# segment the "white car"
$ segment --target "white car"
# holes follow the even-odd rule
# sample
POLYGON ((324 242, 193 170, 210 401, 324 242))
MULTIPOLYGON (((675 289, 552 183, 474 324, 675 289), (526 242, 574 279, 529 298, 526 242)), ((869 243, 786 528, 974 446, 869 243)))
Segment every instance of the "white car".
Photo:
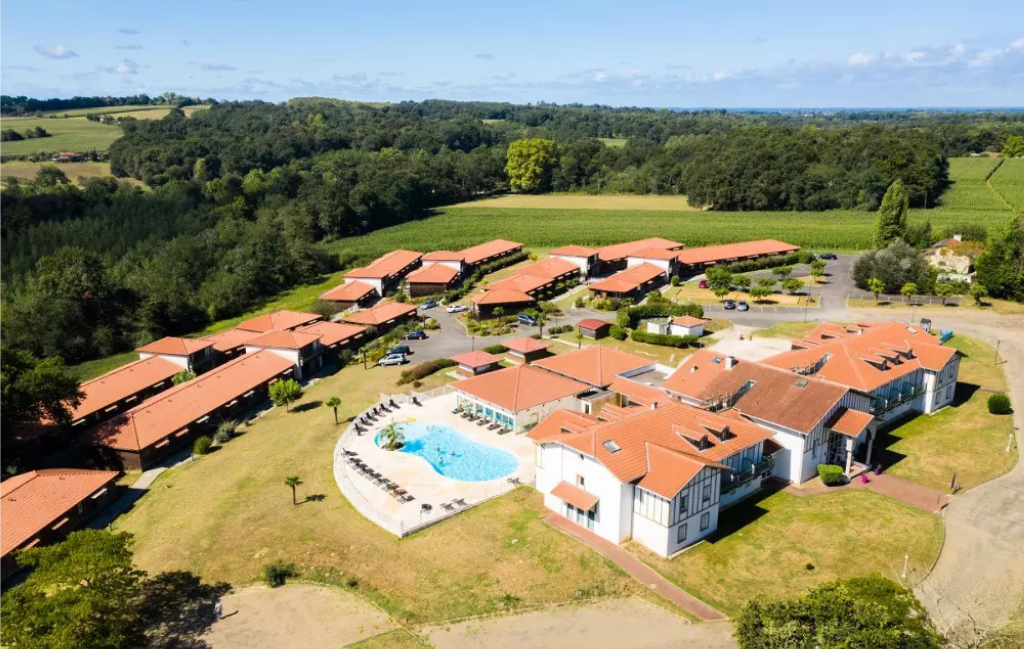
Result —
POLYGON ((466 306, 458 304, 451 304, 445 309, 449 313, 459 313, 468 310, 466 306))
POLYGON ((402 365, 408 362, 407 358, 402 354, 390 354, 382 358, 378 363, 379 366, 385 366, 402 365))

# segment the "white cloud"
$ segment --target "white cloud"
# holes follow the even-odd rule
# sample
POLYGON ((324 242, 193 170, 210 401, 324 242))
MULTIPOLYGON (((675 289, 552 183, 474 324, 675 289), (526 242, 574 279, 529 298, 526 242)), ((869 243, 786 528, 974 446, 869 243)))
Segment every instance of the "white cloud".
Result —
POLYGON ((55 59, 62 59, 77 58, 79 55, 72 50, 62 45, 46 46, 37 45, 34 49, 38 53, 48 58, 55 59))
POLYGON ((912 51, 901 54, 901 59, 906 63, 911 65, 925 59, 926 53, 922 51, 912 51))
POLYGON ((601 72, 598 72, 593 76, 593 80, 596 82, 601 83, 605 81, 607 77, 605 73, 601 72))
POLYGON ((1014 52, 1024 51, 1024 38, 1019 38, 1010 43, 1006 48, 996 48, 983 50, 968 64, 972 67, 983 67, 988 65, 1007 54, 1014 52))
POLYGON ((848 59, 848 64, 852 66, 862 66, 867 65, 875 61, 877 57, 873 55, 861 53, 852 54, 848 59))
POLYGON ((1024 38, 1020 38, 1009 44, 1009 49, 1014 50, 1024 50, 1024 38))
POLYGON ((119 74, 136 74, 138 69, 138 65, 133 61, 128 59, 124 59, 120 65, 116 66, 115 71, 119 74))

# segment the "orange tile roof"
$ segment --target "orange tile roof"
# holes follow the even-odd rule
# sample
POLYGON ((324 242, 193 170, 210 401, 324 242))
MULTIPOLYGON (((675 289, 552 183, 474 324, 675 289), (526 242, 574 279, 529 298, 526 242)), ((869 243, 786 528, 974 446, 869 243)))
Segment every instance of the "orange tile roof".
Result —
POLYGON ((494 405, 514 413, 590 390, 590 386, 528 365, 522 365, 502 369, 452 383, 452 387, 494 405))
POLYGON ((580 257, 589 257, 598 253, 597 249, 587 247, 578 245, 567 245, 550 251, 548 256, 554 256, 558 255, 580 257))
POLYGON ((501 344, 510 350, 524 354, 538 351, 550 348, 553 344, 529 337, 524 338, 519 338, 506 341, 501 344))
POLYGON ((596 387, 606 387, 622 373, 652 365, 654 362, 599 344, 591 346, 537 361, 533 365, 549 371, 584 382, 596 387))
POLYGON ((255 347, 294 350, 298 350, 312 344, 321 337, 311 333, 301 332, 297 330, 285 331, 278 330, 265 333, 247 342, 245 345, 255 347))
POLYGON ((897 322, 879 324, 861 324, 850 326, 822 323, 803 341, 798 341, 795 345, 804 347, 770 357, 763 363, 786 369, 814 370, 816 376, 866 393, 922 368, 937 372, 958 353, 955 349, 941 345, 938 340, 918 327, 897 322))
POLYGON ((442 264, 433 264, 431 265, 414 271, 407 276, 407 282, 411 283, 442 284, 448 285, 455 280, 459 274, 458 270, 442 264))
POLYGON ((464 252, 459 252, 444 250, 429 252, 423 256, 423 261, 462 261, 466 258, 464 252))
POLYGON ((673 318, 671 322, 674 324, 685 327, 692 327, 705 324, 706 320, 689 315, 673 318))
POLYGON ((398 318, 404 317, 415 313, 417 309, 416 305, 396 302, 383 302, 371 308, 357 312, 343 318, 347 322, 370 326, 376 326, 387 323, 398 318))
POLYGON ((268 313, 242 322, 236 327, 240 329, 262 333, 267 331, 276 330, 290 329, 319 320, 321 316, 314 313, 307 313, 284 310, 268 313))
POLYGON ((165 337, 136 349, 137 352, 145 353, 184 356, 188 356, 194 353, 210 347, 213 343, 207 340, 201 339, 193 339, 174 337, 165 337))
POLYGON ((450 357, 450 360, 454 361, 458 364, 473 368, 483 367, 488 365, 500 363, 504 358, 482 351, 472 351, 470 352, 450 357))
POLYGON ((291 361, 270 351, 262 350, 254 353, 242 355, 208 372, 148 399, 137 406, 96 427, 90 435, 92 443, 120 450, 138 451, 155 444, 172 434, 186 428, 197 420, 208 415, 294 366, 291 361))
POLYGON ((512 252, 522 248, 522 244, 506 240, 497 239, 465 249, 461 251, 465 263, 472 265, 492 257, 512 252))
POLYGON ((780 425, 802 433, 809 433, 849 391, 845 386, 811 377, 797 375, 766 364, 737 359, 731 370, 727 368, 728 360, 726 356, 713 350, 703 349, 690 356, 680 366, 661 386, 664 390, 707 403, 727 402, 743 414, 780 425))
POLYGON ((677 258, 682 264, 697 264, 726 261, 726 260, 769 255, 786 254, 800 250, 799 246, 771 239, 686 249, 678 253, 677 258))
POLYGON ((421 260, 423 256, 421 252, 399 249, 388 253, 380 257, 369 265, 371 268, 388 270, 391 275, 397 274, 409 266, 421 260))
POLYGON ((567 434, 578 434, 593 425, 600 422, 598 418, 590 414, 564 409, 557 409, 527 433, 527 437, 539 442, 545 442, 552 441, 567 434))
POLYGON ((382 280, 391 276, 391 273, 385 269, 368 266, 366 267, 357 267, 345 272, 344 277, 347 279, 377 279, 382 280))
POLYGON ((578 327, 586 329, 597 329, 606 326, 613 326, 613 323, 594 318, 586 318, 581 320, 577 324, 578 327))
POLYGON ((517 275, 492 283, 482 288, 486 291, 503 290, 514 290, 526 293, 530 293, 553 284, 553 278, 528 274, 526 275, 517 275))
POLYGON ((368 295, 377 292, 375 288, 367 283, 356 280, 352 280, 338 286, 324 293, 319 298, 323 300, 346 302, 357 302, 364 298, 368 295))
POLYGON ((871 414, 853 409, 843 408, 839 408, 825 425, 833 431, 855 438, 859 436, 870 424, 874 418, 871 414))
POLYGON ((682 248, 684 244, 661 238, 650 238, 603 247, 599 251, 599 258, 603 261, 614 261, 627 258, 631 253, 652 248, 659 248, 669 250, 682 248))
POLYGON ((313 324, 298 328, 296 332, 306 333, 320 336, 321 345, 329 347, 339 343, 343 343, 361 338, 366 331, 366 327, 362 326, 345 323, 331 322, 318 322, 313 324))
POLYGON ((664 270, 652 264, 644 263, 619 272, 592 285, 589 289, 618 293, 628 293, 636 290, 645 283, 664 275, 664 270))
POLYGON ((72 421, 76 421, 107 408, 132 395, 162 382, 169 381, 175 374, 182 372, 184 368, 168 360, 158 357, 136 361, 115 369, 95 379, 82 383, 79 388, 84 395, 79 405, 72 413, 72 421))
POLYGON ((648 442, 646 446, 648 466, 647 474, 636 484, 643 489, 670 499, 680 492, 707 464, 703 463, 684 453, 648 442))
POLYGON ((552 495, 570 504, 579 509, 588 511, 594 507, 599 501, 598 497, 568 483, 569 482, 562 481, 551 490, 552 495))
POLYGON ((0 482, 0 516, 4 524, 0 528, 0 556, 5 556, 29 541, 40 532, 54 524, 78 504, 114 481, 119 473, 115 471, 107 471, 76 469, 42 469, 21 474, 0 482))
POLYGON ((260 335, 260 332, 241 330, 243 329, 232 329, 204 337, 205 340, 212 342, 216 351, 221 352, 227 352, 237 348, 244 347, 245 342, 260 335))
POLYGON ((609 384, 608 389, 626 397, 632 402, 648 407, 653 403, 661 405, 671 402, 669 395, 660 389, 625 378, 617 377, 609 384))
POLYGON ((511 289, 488 290, 488 291, 474 295, 471 300, 474 304, 481 305, 504 304, 516 304, 531 303, 535 301, 533 297, 522 291, 511 289))
POLYGON ((563 259, 555 258, 550 258, 544 261, 529 265, 519 269, 514 273, 517 275, 531 275, 547 279, 556 279, 579 272, 579 266, 563 259))
POLYGON ((667 250, 663 248, 651 247, 628 254, 628 257, 633 258, 637 258, 663 260, 668 260, 675 259, 679 252, 676 250, 667 250))

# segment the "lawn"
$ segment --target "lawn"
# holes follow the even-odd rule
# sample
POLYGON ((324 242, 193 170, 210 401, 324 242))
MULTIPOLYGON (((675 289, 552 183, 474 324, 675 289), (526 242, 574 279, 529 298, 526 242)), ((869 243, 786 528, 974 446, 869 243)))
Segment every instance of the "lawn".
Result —
POLYGON ((809 306, 807 295, 792 295, 787 293, 777 292, 761 300, 756 300, 744 291, 733 290, 723 298, 719 298, 709 289, 702 289, 694 282, 689 282, 685 284, 669 288, 664 292, 665 297, 680 303, 713 304, 720 304, 725 299, 744 300, 753 305, 806 306, 818 308, 818 300, 811 296, 809 306))
POLYGON ((625 147, 629 140, 625 138, 596 138, 604 143, 606 147, 613 148, 620 148, 625 147))
MULTIPOLYGON (((25 180, 33 180, 41 166, 55 166, 59 169, 70 179, 75 182, 80 178, 97 178, 111 175, 109 162, 40 163, 16 160, 0 163, 0 173, 4 178, 8 176, 25 180)), ((126 179, 132 182, 138 182, 133 179, 126 179)))
POLYGON ((346 649, 421 649, 431 646, 404 629, 396 629, 391 631, 375 636, 366 639, 346 646, 346 649))
POLYGON ((29 139, 12 142, 4 142, 0 147, 0 155, 26 155, 64 151, 82 152, 92 150, 106 150, 111 143, 123 135, 120 127, 90 121, 83 117, 64 119, 11 117, 4 119, 2 125, 4 129, 13 129, 21 133, 39 126, 45 129, 52 136, 43 138, 29 139))
MULTIPOLYGON (((61 118, 68 117, 84 117, 90 115, 108 115, 118 117, 133 117, 137 119, 159 119, 165 116, 171 108, 166 105, 125 105, 121 106, 110 106, 65 110, 48 111, 43 113, 45 116, 61 118)), ((183 112, 189 116, 196 111, 210 108, 209 104, 183 107, 183 112)))
POLYGON ((820 323, 818 322, 783 322, 776 324, 769 328, 754 332, 755 335, 761 337, 784 338, 795 340, 804 338, 814 330, 820 323))
POLYGON ((238 586, 257 580, 264 565, 277 559, 295 563, 304 577, 354 590, 397 618, 414 623, 438 623, 467 616, 500 612, 516 605, 541 605, 574 601, 583 597, 636 595, 642 588, 594 552, 541 522, 542 498, 536 491, 523 487, 401 541, 360 516, 339 493, 333 478, 331 454, 340 431, 329 408, 318 405, 334 394, 342 397, 342 414, 349 418, 374 401, 381 390, 392 390, 401 368, 364 369, 354 365, 310 387, 293 413, 276 408, 211 455, 164 473, 133 509, 117 521, 116 528, 136 534, 135 558, 141 568, 152 571, 180 569, 193 571, 209 582, 223 580, 238 586), (297 474, 303 482, 298 496, 323 495, 325 499, 294 506, 283 478, 297 474))
POLYGON ((78 365, 71 366, 69 369, 80 381, 86 381, 99 376, 128 363, 139 359, 138 352, 133 350, 106 357, 85 362, 78 365))
MULTIPOLYGON (((926 310, 930 312, 943 309, 955 309, 959 311, 989 311, 1001 315, 1024 315, 1024 304, 1003 300, 986 298, 983 306, 978 306, 971 297, 961 296, 959 300, 959 305, 949 302, 944 307, 941 303, 935 304, 921 304, 913 308, 917 310, 926 310)), ((847 298, 847 308, 856 309, 902 310, 905 312, 911 310, 909 304, 901 301, 889 302, 876 302, 872 299, 847 298)))
POLYGON ((745 602, 759 595, 775 597, 790 596, 827 581, 879 573, 899 582, 905 555, 909 555, 908 584, 921 580, 939 553, 943 531, 941 518, 872 492, 859 490, 801 497, 778 491, 764 498, 747 500, 723 512, 715 536, 673 559, 661 558, 635 543, 627 544, 630 551, 681 587, 731 616, 737 614, 745 602))
POLYGON ((689 206, 685 196, 671 195, 598 194, 557 193, 536 195, 520 194, 510 194, 454 205, 452 209, 468 208, 537 209, 597 210, 684 211, 690 211, 694 209, 689 206))
MULTIPOLYGON (((584 337, 582 345, 586 347, 593 344, 598 344, 642 357, 676 368, 682 360, 696 352, 691 348, 679 348, 641 343, 628 339, 620 341, 608 336, 595 341, 584 337)), ((571 344, 569 348, 562 344, 557 344, 556 348, 564 352, 577 348, 578 343, 575 332, 567 332, 554 336, 571 344)), ((614 322, 614 313, 608 320, 614 322)))

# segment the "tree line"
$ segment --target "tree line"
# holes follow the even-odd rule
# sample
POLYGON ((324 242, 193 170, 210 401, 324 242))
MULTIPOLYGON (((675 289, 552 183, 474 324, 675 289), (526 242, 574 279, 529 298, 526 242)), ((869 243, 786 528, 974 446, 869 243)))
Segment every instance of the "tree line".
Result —
POLYGON ((182 96, 172 92, 167 92, 153 98, 145 93, 128 96, 77 96, 70 98, 35 99, 24 96, 0 95, 0 112, 5 116, 29 115, 41 112, 135 105, 165 105, 184 106, 208 103, 215 103, 216 100, 182 96))

